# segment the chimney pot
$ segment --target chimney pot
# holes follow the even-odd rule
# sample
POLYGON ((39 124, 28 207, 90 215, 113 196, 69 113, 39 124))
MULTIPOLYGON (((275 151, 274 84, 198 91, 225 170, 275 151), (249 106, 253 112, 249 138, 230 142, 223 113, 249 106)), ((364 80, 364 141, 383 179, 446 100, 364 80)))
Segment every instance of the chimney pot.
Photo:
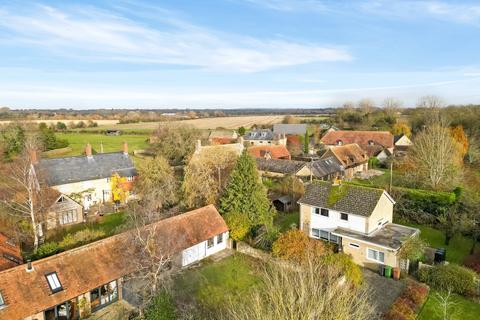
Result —
POLYGON ((88 158, 91 158, 92 156, 92 148, 90 144, 91 143, 87 143, 86 147, 85 148, 85 153, 88 158))

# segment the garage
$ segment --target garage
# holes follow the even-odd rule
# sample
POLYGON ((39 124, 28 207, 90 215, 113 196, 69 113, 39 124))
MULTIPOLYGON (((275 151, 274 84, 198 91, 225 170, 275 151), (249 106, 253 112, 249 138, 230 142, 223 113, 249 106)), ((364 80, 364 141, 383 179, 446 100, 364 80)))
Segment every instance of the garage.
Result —
POLYGON ((186 266, 190 264, 200 260, 204 258, 206 254, 205 249, 206 251, 206 246, 205 242, 202 242, 183 251, 182 254, 182 266, 186 266))

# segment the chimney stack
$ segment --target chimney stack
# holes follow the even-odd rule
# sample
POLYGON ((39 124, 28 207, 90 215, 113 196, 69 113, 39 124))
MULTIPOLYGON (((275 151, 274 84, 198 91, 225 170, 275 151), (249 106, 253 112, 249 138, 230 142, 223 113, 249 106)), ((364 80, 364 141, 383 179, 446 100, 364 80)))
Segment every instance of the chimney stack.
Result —
POLYGON ((87 143, 85 149, 85 153, 88 158, 92 158, 92 148, 90 143, 87 143))
POLYGON ((35 149, 30 151, 30 159, 32 164, 38 164, 38 160, 37 149, 36 151, 35 149))
POLYGON ((32 272, 34 270, 32 264, 31 260, 29 258, 27 261, 27 266, 26 271, 28 272, 32 272))
POLYGON ((123 143, 123 151, 124 155, 128 155, 128 144, 125 140, 123 143))

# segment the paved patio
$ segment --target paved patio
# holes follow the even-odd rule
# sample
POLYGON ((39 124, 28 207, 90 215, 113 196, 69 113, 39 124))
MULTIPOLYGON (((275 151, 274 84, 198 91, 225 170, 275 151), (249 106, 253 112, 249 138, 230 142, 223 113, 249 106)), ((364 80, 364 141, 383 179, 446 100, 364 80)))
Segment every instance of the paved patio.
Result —
POLYGON ((387 311, 396 299, 401 294, 403 290, 405 285, 404 281, 400 280, 394 280, 391 278, 386 278, 381 276, 377 273, 367 269, 363 269, 364 280, 368 286, 371 291, 371 302, 375 307, 378 319, 387 311))

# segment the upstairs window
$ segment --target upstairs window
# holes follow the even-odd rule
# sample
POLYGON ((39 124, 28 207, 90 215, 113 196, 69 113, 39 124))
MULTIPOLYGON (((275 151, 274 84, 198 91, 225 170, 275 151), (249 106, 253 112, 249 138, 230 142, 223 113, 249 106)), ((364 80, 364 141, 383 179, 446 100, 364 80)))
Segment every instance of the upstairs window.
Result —
POLYGON ((322 208, 320 213, 321 215, 322 216, 329 217, 329 210, 327 209, 322 208))
POLYGON ((58 278, 58 276, 56 272, 53 272, 45 275, 47 279, 48 284, 53 294, 59 292, 63 290, 62 286, 58 278))
POLYGON ((344 213, 340 213, 340 216, 341 220, 348 221, 348 214, 344 213))
POLYGON ((343 145, 343 141, 342 140, 338 140, 337 139, 336 144, 340 146, 343 145))
POLYGON ((320 214, 320 208, 314 208, 316 207, 312 208, 312 213, 317 214, 317 215, 320 214))

